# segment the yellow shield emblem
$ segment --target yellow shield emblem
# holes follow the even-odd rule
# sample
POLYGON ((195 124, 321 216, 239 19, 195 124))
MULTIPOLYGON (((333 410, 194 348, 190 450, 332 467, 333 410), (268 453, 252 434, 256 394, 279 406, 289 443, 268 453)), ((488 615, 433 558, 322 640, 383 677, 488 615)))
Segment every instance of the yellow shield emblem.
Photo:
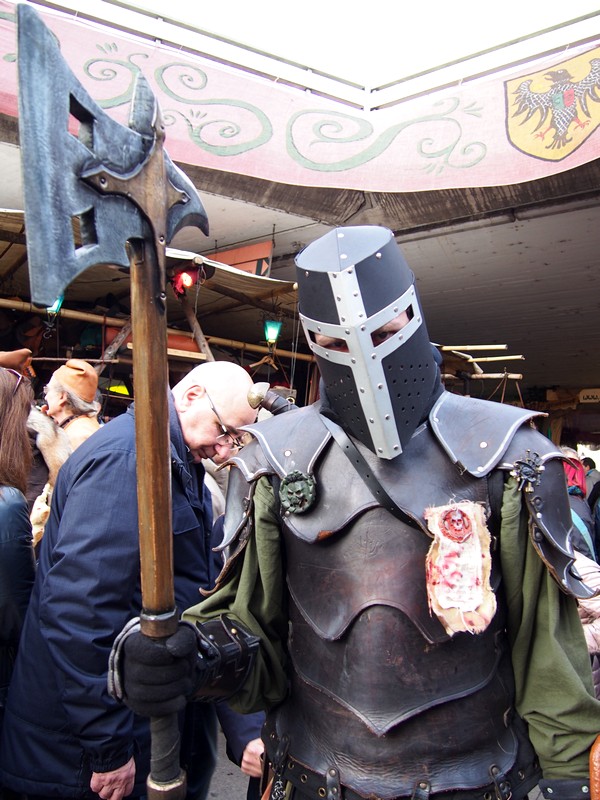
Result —
POLYGON ((592 135, 600 123, 600 46, 576 57, 559 63, 548 69, 515 78, 505 82, 506 115, 508 137, 513 146, 524 153, 548 161, 559 161, 567 157, 592 135))

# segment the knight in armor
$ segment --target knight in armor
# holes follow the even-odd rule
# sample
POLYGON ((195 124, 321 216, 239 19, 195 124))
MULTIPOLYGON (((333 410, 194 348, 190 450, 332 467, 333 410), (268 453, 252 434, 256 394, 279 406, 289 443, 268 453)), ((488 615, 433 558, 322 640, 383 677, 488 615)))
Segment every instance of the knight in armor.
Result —
POLYGON ((384 799, 519 800, 539 784, 547 800, 589 798, 589 753, 599 731, 600 705, 594 697, 590 666, 575 598, 591 596, 573 566, 570 511, 560 451, 533 427, 534 411, 451 394, 442 387, 436 353, 429 340, 413 276, 389 229, 366 226, 334 229, 304 249, 296 259, 302 324, 322 375, 320 401, 247 427, 254 438, 231 461, 223 546, 228 557, 215 592, 187 611, 173 642, 150 641, 132 627, 115 643, 113 692, 139 713, 155 716, 174 711, 189 700, 228 696, 240 711, 268 710, 263 733, 271 779, 268 798, 341 800, 384 799))

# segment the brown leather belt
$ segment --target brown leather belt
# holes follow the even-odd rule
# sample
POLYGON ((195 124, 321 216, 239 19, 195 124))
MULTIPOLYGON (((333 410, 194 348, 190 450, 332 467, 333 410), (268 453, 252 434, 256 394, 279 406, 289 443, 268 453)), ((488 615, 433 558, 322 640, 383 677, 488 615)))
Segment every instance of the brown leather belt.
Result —
POLYGON ((278 737, 268 719, 263 729, 263 733, 267 739, 267 747, 275 777, 290 783, 298 790, 302 797, 318 800, 521 800, 527 796, 527 790, 523 791, 522 783, 518 792, 513 797, 510 781, 502 774, 492 775, 490 783, 486 786, 468 790, 452 790, 445 792, 430 793, 430 785, 424 780, 417 781, 411 795, 400 795, 384 798, 374 794, 363 795, 340 783, 338 770, 332 767, 324 774, 319 774, 287 753, 288 740, 286 736, 278 737), (272 752, 275 745, 276 752, 272 752))

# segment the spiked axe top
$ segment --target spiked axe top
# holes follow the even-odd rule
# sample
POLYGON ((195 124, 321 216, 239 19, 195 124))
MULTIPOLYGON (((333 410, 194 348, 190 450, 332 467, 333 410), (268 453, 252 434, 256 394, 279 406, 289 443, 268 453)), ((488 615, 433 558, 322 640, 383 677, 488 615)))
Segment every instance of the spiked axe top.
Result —
POLYGON ((208 218, 193 183, 173 163, 163 148, 164 131, 156 100, 148 83, 140 73, 136 80, 129 127, 124 126, 110 118, 90 96, 71 71, 61 54, 56 40, 32 7, 18 5, 18 48, 20 143, 22 154, 29 268, 32 299, 35 304, 50 306, 71 281, 90 266, 105 264, 127 268, 131 265, 125 244, 133 237, 143 238, 142 221, 144 217, 153 230, 157 252, 165 248, 180 227, 195 225, 208 235, 208 218), (81 246, 74 241, 73 219, 80 222, 81 246), (69 124, 78 128, 76 136, 69 131, 69 124))

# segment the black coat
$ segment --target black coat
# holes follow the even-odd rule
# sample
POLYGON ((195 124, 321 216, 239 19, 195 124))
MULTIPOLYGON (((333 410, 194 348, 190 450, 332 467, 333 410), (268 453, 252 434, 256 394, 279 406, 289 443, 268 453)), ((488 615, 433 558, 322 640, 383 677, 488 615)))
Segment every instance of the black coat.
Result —
MULTIPOLYGON (((77 449, 60 470, 53 497, 51 513, 41 545, 38 571, 27 615, 8 700, 0 756, 3 784, 27 794, 98 799, 89 789, 91 772, 115 770, 135 754, 137 770, 134 794, 144 794, 149 757, 149 723, 109 697, 106 684, 108 658, 114 638, 128 620, 140 613, 139 557, 134 414, 131 409, 104 426, 77 449)), ((210 498, 203 497, 203 467, 190 463, 177 416, 171 401, 170 420, 172 483, 172 514, 176 601, 179 611, 199 601, 199 587, 208 581, 211 515, 210 498)))

